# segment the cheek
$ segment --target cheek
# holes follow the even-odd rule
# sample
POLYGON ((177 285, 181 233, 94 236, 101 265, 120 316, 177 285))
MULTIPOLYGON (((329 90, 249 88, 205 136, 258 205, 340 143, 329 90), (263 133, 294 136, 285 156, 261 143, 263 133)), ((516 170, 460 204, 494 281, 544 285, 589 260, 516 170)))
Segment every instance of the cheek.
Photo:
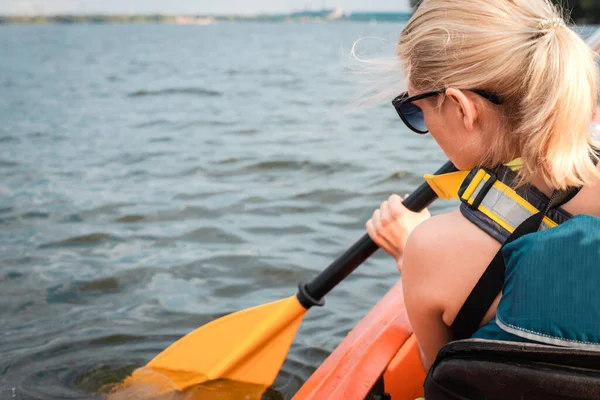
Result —
POLYGON ((448 123, 438 111, 434 110, 430 110, 424 113, 425 119, 424 117, 425 123, 431 135, 442 149, 445 153, 449 157, 457 152, 457 147, 456 138, 453 134, 456 130, 451 126, 448 123))
POLYGON ((468 170, 473 168, 479 164, 482 155, 481 144, 474 132, 467 132, 461 126, 451 119, 447 119, 433 109, 431 112, 425 113, 425 121, 431 135, 436 141, 448 159, 454 163, 456 167, 462 170, 468 170))

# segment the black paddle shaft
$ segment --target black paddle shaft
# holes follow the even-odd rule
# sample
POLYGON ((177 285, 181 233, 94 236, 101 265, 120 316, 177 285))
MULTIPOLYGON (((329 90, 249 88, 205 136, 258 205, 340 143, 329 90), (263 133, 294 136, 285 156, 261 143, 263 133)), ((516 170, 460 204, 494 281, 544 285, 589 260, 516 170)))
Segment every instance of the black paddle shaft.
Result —
MULTIPOLYGON (((297 296, 300 303, 307 309, 315 305, 324 305, 323 297, 348 276, 360 265, 379 249, 380 247, 366 234, 353 245, 343 254, 332 263, 328 267, 309 283, 300 283, 297 296)), ((422 210, 428 206, 437 198, 436 194, 427 183, 424 183, 411 194, 403 201, 403 205, 410 210, 417 212, 422 210)), ((457 171, 456 167, 449 161, 434 174, 438 175, 457 171)))

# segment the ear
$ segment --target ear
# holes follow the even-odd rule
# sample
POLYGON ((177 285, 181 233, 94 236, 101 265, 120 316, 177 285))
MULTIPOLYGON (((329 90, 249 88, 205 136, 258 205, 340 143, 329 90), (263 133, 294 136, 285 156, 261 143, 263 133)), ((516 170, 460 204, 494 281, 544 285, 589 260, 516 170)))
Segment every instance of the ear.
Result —
POLYGON ((460 116, 463 120, 466 129, 470 131, 474 129, 475 122, 477 119, 478 115, 476 106, 473 100, 462 91, 454 88, 448 88, 445 93, 447 98, 455 103, 458 107, 458 112, 460 112, 460 116))

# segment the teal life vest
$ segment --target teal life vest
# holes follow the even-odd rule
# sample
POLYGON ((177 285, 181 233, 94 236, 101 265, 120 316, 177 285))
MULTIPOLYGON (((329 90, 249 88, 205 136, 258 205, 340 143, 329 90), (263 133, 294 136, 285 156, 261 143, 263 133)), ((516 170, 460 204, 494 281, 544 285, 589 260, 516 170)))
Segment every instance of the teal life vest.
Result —
POLYGON ((496 311, 496 318, 474 333, 473 338, 519 341, 529 341, 565 347, 600 350, 600 218, 587 215, 577 215, 559 226, 551 229, 526 235, 502 247, 502 253, 506 267, 502 296, 496 311))

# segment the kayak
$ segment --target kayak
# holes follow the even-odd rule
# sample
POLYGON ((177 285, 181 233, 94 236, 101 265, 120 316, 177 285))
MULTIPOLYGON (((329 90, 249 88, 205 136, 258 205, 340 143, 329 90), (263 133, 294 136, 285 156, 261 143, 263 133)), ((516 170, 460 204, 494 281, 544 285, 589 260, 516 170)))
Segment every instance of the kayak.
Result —
POLYGON ((388 292, 349 333, 346 337, 297 392, 292 400, 307 400, 342 399, 347 400, 371 398, 373 399, 412 400, 423 396, 423 385, 426 375, 421 363, 417 344, 409 322, 404 303, 402 285, 399 280, 388 292), (384 392, 391 397, 384 396, 384 392))

